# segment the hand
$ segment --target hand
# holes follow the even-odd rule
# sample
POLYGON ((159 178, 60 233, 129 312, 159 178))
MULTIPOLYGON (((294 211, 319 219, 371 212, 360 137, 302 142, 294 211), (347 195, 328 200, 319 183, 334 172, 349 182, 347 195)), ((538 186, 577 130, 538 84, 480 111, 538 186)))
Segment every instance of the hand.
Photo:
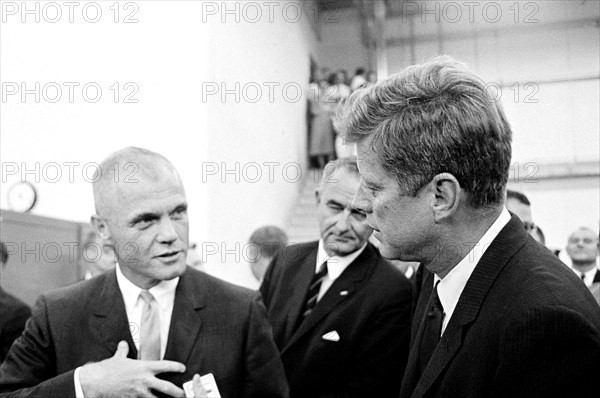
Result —
POLYGON ((194 398, 208 398, 208 394, 204 388, 201 382, 200 376, 196 373, 193 378, 193 388, 194 398))
POLYGON ((79 370, 79 379, 85 398, 108 397, 154 397, 150 390, 153 389, 173 397, 184 397, 184 391, 168 381, 157 379, 154 375, 166 372, 174 372, 181 373, 185 371, 185 365, 172 361, 147 361, 135 360, 127 358, 129 347, 125 341, 120 341, 114 356, 102 361, 85 365, 79 370))

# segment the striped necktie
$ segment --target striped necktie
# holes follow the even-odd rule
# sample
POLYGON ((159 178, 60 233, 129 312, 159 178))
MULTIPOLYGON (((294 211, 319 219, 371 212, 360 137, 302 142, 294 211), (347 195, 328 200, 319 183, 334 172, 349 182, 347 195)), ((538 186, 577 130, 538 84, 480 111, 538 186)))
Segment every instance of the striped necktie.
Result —
POLYGON ((145 360, 160 360, 160 350, 161 346, 160 341, 160 318, 158 302, 157 302, 152 294, 147 290, 141 290, 140 296, 144 302, 144 305, 141 318, 139 347, 138 359, 145 360))
POLYGON ((307 295, 307 299, 305 304, 303 308, 302 314, 303 320, 307 318, 312 312, 317 302, 318 297, 323 279, 327 276, 328 271, 327 268, 327 262, 324 262, 319 269, 319 271, 313 276, 307 295))

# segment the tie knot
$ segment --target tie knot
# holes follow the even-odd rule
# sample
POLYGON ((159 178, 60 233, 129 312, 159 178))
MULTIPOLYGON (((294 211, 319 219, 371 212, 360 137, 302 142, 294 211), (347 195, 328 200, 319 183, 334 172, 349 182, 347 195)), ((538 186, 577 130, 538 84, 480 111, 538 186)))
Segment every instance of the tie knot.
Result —
POLYGON ((439 284, 439 280, 435 286, 432 292, 431 297, 431 304, 433 308, 431 309, 434 310, 438 311, 441 313, 445 312, 444 311, 443 307, 439 298, 438 292, 437 289, 439 284))
POLYGON ((322 276, 326 275, 328 271, 327 265, 327 261, 325 261, 319 268, 317 275, 322 276))
POLYGON ((147 290, 141 290, 140 295, 140 296, 144 302, 149 303, 150 303, 155 300, 154 296, 147 290))

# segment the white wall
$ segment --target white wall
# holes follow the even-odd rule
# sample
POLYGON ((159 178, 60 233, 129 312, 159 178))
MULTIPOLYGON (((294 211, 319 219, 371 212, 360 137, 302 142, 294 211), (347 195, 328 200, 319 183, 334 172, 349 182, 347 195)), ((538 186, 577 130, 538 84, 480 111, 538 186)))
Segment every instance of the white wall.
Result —
MULTIPOLYGON (((23 168, 34 169, 39 162, 39 172, 24 176, 37 186, 40 195, 34 214, 86 222, 94 211, 90 179, 82 176, 83 166, 92 162, 100 162, 106 155, 125 146, 136 145, 158 151, 171 159, 182 175, 190 202, 191 230, 192 237, 202 235, 203 224, 198 221, 204 219, 208 211, 206 194, 199 185, 193 183, 198 159, 206 157, 208 133, 207 109, 198 96, 202 81, 207 78, 208 26, 197 22, 201 7, 198 2, 172 2, 167 7, 163 1, 135 2, 138 8, 120 9, 119 22, 115 24, 110 2, 99 2, 102 14, 98 23, 87 22, 82 15, 82 6, 73 10, 74 23, 70 23, 67 7, 62 9, 62 17, 57 23, 49 23, 42 15, 44 2, 40 2, 40 21, 36 24, 34 15, 26 15, 25 23, 21 22, 21 7, 16 15, 5 15, 0 45, 2 81, 5 88, 13 82, 33 88, 37 81, 41 87, 52 81, 63 87, 63 97, 54 104, 55 91, 41 92, 38 104, 33 95, 26 95, 24 102, 19 95, 10 95, 1 103, 2 119, 0 126, 2 173, 0 206, 7 209, 6 196, 8 188, 21 179, 23 168), (103 90, 97 103, 87 102, 82 95, 82 86, 95 81, 103 90), (125 91, 123 85, 131 81, 139 90, 130 100, 138 99, 138 103, 124 103, 124 95, 133 92, 134 86, 125 91), (116 104, 110 88, 115 81, 121 84, 120 97, 116 104), (78 82, 71 104, 65 82, 78 82), (62 178, 53 183, 56 169, 46 165, 53 162, 61 165, 62 178), (78 162, 71 180, 65 162, 78 162), (138 23, 123 23, 124 18, 132 13, 138 23), (17 175, 7 175, 13 162, 18 165, 17 175)), ((55 11, 46 8, 48 20, 55 18, 55 11)), ((88 9, 87 19, 95 19, 94 9, 88 9)), ((92 100, 96 93, 90 89, 88 98, 92 100)), ((88 170, 91 178, 93 167, 88 170)))
MULTIPOLYGON (((81 174, 82 166, 90 162, 99 162, 110 152, 128 145, 142 146, 159 152, 171 159, 182 175, 190 204, 190 240, 201 244, 217 244, 219 252, 207 257, 209 270, 225 279, 251 286, 253 281, 240 250, 221 261, 222 249, 242 248, 254 228, 269 223, 285 226, 290 208, 295 204, 299 184, 294 177, 297 167, 304 168, 306 153, 305 90, 309 77, 310 56, 319 57, 311 15, 296 2, 282 2, 269 13, 269 6, 259 2, 262 18, 253 23, 257 14, 242 2, 158 1, 137 1, 136 23, 126 24, 121 20, 136 9, 121 9, 119 24, 113 22, 112 2, 99 2, 103 15, 98 23, 85 22, 80 9, 75 9, 75 21, 69 24, 68 9, 63 8, 63 19, 56 23, 48 23, 43 17, 54 18, 54 10, 41 8, 47 3, 40 2, 40 22, 36 23, 31 15, 23 24, 19 12, 3 23, 0 46, 2 82, 25 82, 32 87, 34 83, 97 82, 104 91, 98 103, 86 103, 78 90, 72 104, 64 94, 61 101, 50 103, 42 97, 39 104, 29 95, 23 103, 19 95, 9 96, 2 106, 0 157, 3 165, 0 206, 7 209, 6 190, 21 178, 21 174, 5 175, 15 163, 20 170, 23 161, 28 169, 40 162, 39 178, 30 174, 26 179, 34 182, 39 192, 39 202, 33 212, 40 215, 85 222, 93 212, 91 185, 81 174), (274 101, 270 103, 267 86, 261 101, 252 104, 245 96, 236 104, 233 95, 221 102, 220 95, 203 97, 208 83, 236 83, 275 83, 274 101), (139 88, 138 103, 114 103, 110 86, 115 82, 134 82, 139 88), (69 181, 66 168, 62 166, 63 178, 54 184, 44 180, 55 176, 45 165, 49 163, 79 162, 73 181, 69 181), (262 178, 253 184, 256 169, 243 168, 249 161, 261 165, 262 178), (222 161, 229 170, 239 164, 240 173, 221 176, 222 161), (290 82, 286 101, 281 87, 290 82), (297 86, 301 88, 298 100, 292 101, 297 86), (214 164, 220 169, 215 176, 209 172, 214 164), (231 15, 219 7, 226 3, 231 15), (299 18, 293 13, 299 9, 304 13, 299 18), (269 179, 269 166, 273 171, 273 180, 269 179)), ((88 10, 87 19, 94 17, 94 10, 88 10)))
POLYGON ((352 77, 356 68, 361 67, 368 69, 370 65, 369 60, 369 52, 362 42, 362 37, 360 21, 358 13, 354 8, 344 9, 336 9, 321 12, 319 20, 319 25, 321 36, 321 41, 319 47, 323 55, 318 66, 330 68, 332 72, 339 69, 346 69, 352 77))
POLYGON ((208 221, 208 240, 204 242, 208 270, 221 277, 248 286, 253 286, 254 282, 247 266, 248 253, 244 248, 252 232, 261 225, 274 224, 285 228, 292 208, 295 204, 303 176, 306 172, 306 90, 310 74, 310 57, 318 58, 316 37, 312 27, 313 14, 306 8, 302 9, 302 17, 296 18, 300 3, 282 2, 273 11, 271 21, 265 14, 259 23, 249 23, 258 14, 247 11, 247 19, 241 18, 238 23, 231 15, 225 15, 225 22, 219 18, 209 19, 211 41, 209 54, 210 62, 210 85, 216 84, 219 92, 205 97, 209 108, 209 151, 206 178, 210 201, 210 215, 208 221), (233 94, 221 96, 223 88, 239 92, 239 99, 233 94))

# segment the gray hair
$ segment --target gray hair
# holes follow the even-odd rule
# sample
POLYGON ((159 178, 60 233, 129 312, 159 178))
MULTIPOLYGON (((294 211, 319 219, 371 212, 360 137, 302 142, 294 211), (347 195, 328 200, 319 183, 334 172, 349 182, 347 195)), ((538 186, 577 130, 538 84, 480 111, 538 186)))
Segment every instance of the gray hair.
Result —
POLYGON ((511 128, 500 105, 487 90, 485 83, 462 64, 449 57, 435 57, 424 64, 412 66, 384 81, 355 92, 337 111, 335 122, 336 127, 348 143, 362 142, 371 137, 370 147, 384 170, 399 183, 400 188, 413 196, 436 175, 444 172, 452 174, 468 194, 468 202, 473 208, 490 207, 503 203, 511 156, 511 128))

